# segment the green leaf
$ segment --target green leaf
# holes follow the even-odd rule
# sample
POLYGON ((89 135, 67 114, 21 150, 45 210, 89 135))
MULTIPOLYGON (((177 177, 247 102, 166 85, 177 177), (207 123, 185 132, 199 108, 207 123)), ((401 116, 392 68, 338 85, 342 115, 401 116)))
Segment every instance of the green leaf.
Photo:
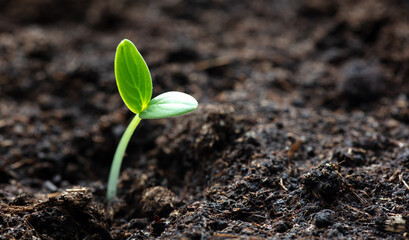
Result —
POLYGON ((151 100, 146 109, 139 114, 140 119, 154 119, 170 117, 176 116, 188 113, 196 109, 199 103, 191 96, 185 93, 173 91, 167 92, 159 95, 151 100))
POLYGON ((116 81, 121 97, 129 109, 136 114, 140 113, 147 107, 152 95, 152 81, 148 67, 143 58, 131 41, 124 39, 117 47, 115 58, 115 75, 116 81))

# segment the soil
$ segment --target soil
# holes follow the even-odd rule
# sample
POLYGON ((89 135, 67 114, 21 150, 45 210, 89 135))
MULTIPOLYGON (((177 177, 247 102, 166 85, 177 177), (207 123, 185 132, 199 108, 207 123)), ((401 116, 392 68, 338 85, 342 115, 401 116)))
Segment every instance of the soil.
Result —
POLYGON ((134 1, 17 0, 0 2, 0 239, 265 239, 403 239, 409 235, 409 2, 401 0, 353 0, 267 1, 198 0, 134 1), (118 142, 132 115, 119 97, 114 78, 113 63, 116 45, 124 38, 132 39, 151 68, 155 95, 172 90, 187 92, 199 100, 200 106, 194 113, 178 118, 142 121, 131 140, 122 168, 117 198, 108 205, 105 201, 106 182, 112 158, 118 142))

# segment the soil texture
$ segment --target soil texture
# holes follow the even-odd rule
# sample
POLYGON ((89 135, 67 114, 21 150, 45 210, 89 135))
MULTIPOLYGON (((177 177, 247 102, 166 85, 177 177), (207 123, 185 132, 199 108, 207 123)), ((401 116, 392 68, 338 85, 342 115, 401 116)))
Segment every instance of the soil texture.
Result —
POLYGON ((0 0, 0 239, 314 239, 405 239, 409 234, 409 2, 402 0, 307 0, 273 0, 236 1, 228 0, 102 1, 0 0), (199 100, 199 108, 193 113, 177 118, 141 121, 128 146, 119 181, 117 198, 108 205, 105 201, 106 184, 113 155, 120 138, 132 116, 120 98, 115 83, 113 64, 116 46, 124 37, 133 41, 150 67, 155 95, 174 90, 189 93, 199 100))

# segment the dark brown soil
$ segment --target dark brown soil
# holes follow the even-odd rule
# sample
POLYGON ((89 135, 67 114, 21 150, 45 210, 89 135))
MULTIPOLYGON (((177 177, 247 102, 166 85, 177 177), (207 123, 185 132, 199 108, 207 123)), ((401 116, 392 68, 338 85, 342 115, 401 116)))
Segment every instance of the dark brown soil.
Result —
POLYGON ((234 1, 230 0, 104 1, 0 0, 0 239, 228 239, 232 238, 337 239, 404 239, 409 231, 409 40, 409 2, 401 0, 339 0, 276 0, 234 1), (150 66, 154 85, 154 95, 171 90, 184 91, 196 97, 201 105, 194 113, 178 118, 142 121, 131 140, 122 169, 117 199, 110 204, 105 203, 106 183, 111 161, 118 142, 132 115, 120 99, 114 79, 113 62, 116 46, 125 37, 134 42, 150 66))

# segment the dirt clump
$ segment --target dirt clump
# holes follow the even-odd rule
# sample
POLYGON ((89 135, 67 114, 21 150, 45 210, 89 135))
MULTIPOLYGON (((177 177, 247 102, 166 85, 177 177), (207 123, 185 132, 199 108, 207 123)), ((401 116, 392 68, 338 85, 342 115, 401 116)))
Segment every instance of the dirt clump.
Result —
POLYGON ((327 202, 334 200, 340 195, 345 188, 345 184, 340 173, 337 170, 335 166, 331 163, 327 163, 317 168, 312 170, 308 173, 303 176, 302 183, 307 194, 309 194, 317 198, 325 200, 327 202))

